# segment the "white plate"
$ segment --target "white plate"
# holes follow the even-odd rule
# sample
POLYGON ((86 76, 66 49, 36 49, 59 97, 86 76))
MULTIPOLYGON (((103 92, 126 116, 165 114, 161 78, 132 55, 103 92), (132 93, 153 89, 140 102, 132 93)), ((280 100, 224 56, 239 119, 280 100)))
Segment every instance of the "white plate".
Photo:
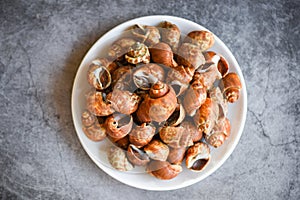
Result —
POLYGON ((121 24, 111 30, 102 36, 92 47, 88 52, 80 65, 75 78, 72 94, 72 115, 75 128, 80 141, 83 147, 92 160, 104 171, 112 177, 125 184, 138 188, 149 190, 173 190, 191 185, 202 180, 211 174, 221 166, 234 150, 241 136, 245 122, 247 109, 247 95, 245 82, 240 68, 236 60, 230 51, 226 46, 219 38, 215 36, 215 43, 211 50, 219 53, 226 58, 230 65, 230 71, 235 72, 240 76, 241 82, 243 87, 238 101, 229 105, 229 118, 232 123, 231 135, 221 147, 217 149, 212 149, 211 156, 211 160, 208 166, 201 172, 196 173, 188 170, 184 167, 183 172, 179 174, 176 178, 166 181, 159 180, 145 173, 142 167, 129 172, 120 172, 113 169, 108 162, 106 156, 105 149, 108 144, 108 141, 94 142, 88 139, 82 131, 81 122, 81 114, 85 108, 85 94, 89 91, 90 87, 86 79, 88 67, 92 60, 100 56, 105 56, 105 49, 124 31, 129 27, 135 24, 157 25, 162 21, 169 21, 177 25, 184 35, 194 30, 207 30, 207 29, 191 21, 177 17, 169 16, 148 16, 134 19, 121 24))

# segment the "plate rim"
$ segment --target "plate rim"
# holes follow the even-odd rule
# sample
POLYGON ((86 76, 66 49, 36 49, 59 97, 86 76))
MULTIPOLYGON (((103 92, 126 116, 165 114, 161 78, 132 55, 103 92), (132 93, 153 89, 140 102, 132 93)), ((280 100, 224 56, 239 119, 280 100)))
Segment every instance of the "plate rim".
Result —
POLYGON ((81 145, 92 161, 103 171, 111 177, 120 182, 135 188, 152 191, 167 191, 174 190, 182 188, 187 187, 201 181, 206 178, 212 174, 223 165, 233 152, 239 142, 243 132, 246 120, 247 112, 247 91, 244 77, 240 66, 237 61, 232 52, 219 37, 214 34, 215 40, 219 40, 218 41, 227 53, 228 51, 236 71, 238 71, 242 85, 243 86, 241 91, 243 94, 243 109, 244 111, 242 115, 240 127, 238 131, 237 136, 233 143, 226 154, 219 161, 215 166, 202 176, 194 179, 185 184, 180 184, 176 186, 172 187, 162 187, 164 188, 156 187, 147 188, 137 185, 131 184, 125 181, 118 179, 116 175, 105 169, 105 166, 100 165, 94 157, 90 151, 84 144, 77 130, 81 129, 78 123, 76 124, 74 109, 75 109, 75 101, 74 97, 75 93, 75 87, 78 80, 79 72, 88 56, 89 52, 96 48, 96 44, 103 38, 111 32, 126 24, 130 24, 134 21, 151 18, 160 18, 161 21, 166 20, 171 20, 185 22, 189 24, 203 28, 211 32, 210 30, 203 26, 197 23, 187 19, 176 16, 164 15, 145 15, 147 16, 142 16, 125 21, 110 29, 97 39, 88 50, 85 54, 78 67, 76 73, 73 83, 72 89, 71 100, 71 105, 72 119, 75 129, 76 134, 79 140, 81 145))

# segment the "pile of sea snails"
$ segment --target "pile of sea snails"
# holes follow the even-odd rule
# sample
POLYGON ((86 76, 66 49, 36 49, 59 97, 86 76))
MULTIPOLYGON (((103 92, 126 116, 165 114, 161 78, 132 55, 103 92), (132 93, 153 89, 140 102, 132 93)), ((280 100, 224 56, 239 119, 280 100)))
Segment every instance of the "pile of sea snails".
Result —
POLYGON ((182 170, 182 161, 191 171, 200 172, 207 166, 210 160, 210 147, 219 148, 230 135, 231 124, 227 117, 228 109, 228 102, 233 103, 238 100, 240 91, 242 87, 239 77, 236 73, 229 72, 229 64, 223 56, 215 52, 209 50, 214 44, 214 35, 206 30, 195 30, 184 36, 176 25, 169 22, 163 22, 157 26, 137 25, 129 28, 130 34, 113 42, 107 51, 107 56, 96 59, 90 63, 87 76, 88 83, 94 88, 86 96, 87 108, 82 114, 82 120, 83 130, 87 137, 94 141, 101 141, 107 137, 113 145, 108 149, 107 157, 113 168, 122 171, 132 170, 136 166, 145 166, 146 172, 159 179, 166 180, 176 177, 182 170))

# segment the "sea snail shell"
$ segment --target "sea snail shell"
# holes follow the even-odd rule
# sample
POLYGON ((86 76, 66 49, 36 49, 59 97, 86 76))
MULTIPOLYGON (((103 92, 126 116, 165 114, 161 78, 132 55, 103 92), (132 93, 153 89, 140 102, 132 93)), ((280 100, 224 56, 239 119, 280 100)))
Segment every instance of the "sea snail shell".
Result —
POLYGON ((176 95, 173 89, 166 84, 161 82, 156 82, 151 88, 149 92, 149 95, 146 95, 145 98, 140 105, 137 111, 137 116, 140 122, 151 122, 152 120, 160 123, 161 122, 166 121, 172 114, 175 110, 177 106, 177 100, 176 95))
POLYGON ((160 161, 152 160, 147 166, 146 171, 151 175, 159 179, 166 180, 172 179, 176 177, 182 170, 182 167, 179 165, 173 165, 166 161, 160 161))
POLYGON ((133 120, 131 115, 125 115, 120 113, 116 113, 108 117, 105 122, 108 134, 113 138, 122 138, 124 137, 131 131, 133 123, 133 120))
POLYGON ((83 131, 87 137, 93 141, 102 141, 105 137, 106 139, 106 129, 104 125, 105 124, 100 124, 98 120, 93 114, 88 111, 84 111, 82 114, 81 118, 83 127, 82 128, 83 131))
POLYGON ((202 142, 198 142, 189 148, 186 153, 186 165, 188 169, 195 171, 201 171, 206 167, 210 160, 210 150, 207 144, 206 144, 202 142))

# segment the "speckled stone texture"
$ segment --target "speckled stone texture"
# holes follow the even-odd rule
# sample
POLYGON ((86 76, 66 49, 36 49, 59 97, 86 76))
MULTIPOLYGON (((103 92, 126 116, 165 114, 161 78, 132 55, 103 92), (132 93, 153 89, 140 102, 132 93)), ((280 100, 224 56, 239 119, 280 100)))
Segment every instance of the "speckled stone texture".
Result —
POLYGON ((300 63, 299 59, 300 1, 294 1, 199 1, 163 1, 157 0, 145 1, 65 1, 1 0, 0 7, 0 198, 5 199, 182 199, 300 199, 299 171, 300 160, 299 146, 300 134, 300 63), (98 38, 113 27, 132 18, 155 14, 164 14, 182 17, 203 25, 220 37, 233 53, 240 65, 245 77, 248 91, 248 113, 244 131, 237 148, 221 168, 204 180, 189 187, 173 191, 163 192, 146 191, 130 187, 115 180, 98 168, 90 159, 81 146, 75 132, 72 121, 70 108, 71 92, 74 77, 81 60, 87 51, 98 38))

